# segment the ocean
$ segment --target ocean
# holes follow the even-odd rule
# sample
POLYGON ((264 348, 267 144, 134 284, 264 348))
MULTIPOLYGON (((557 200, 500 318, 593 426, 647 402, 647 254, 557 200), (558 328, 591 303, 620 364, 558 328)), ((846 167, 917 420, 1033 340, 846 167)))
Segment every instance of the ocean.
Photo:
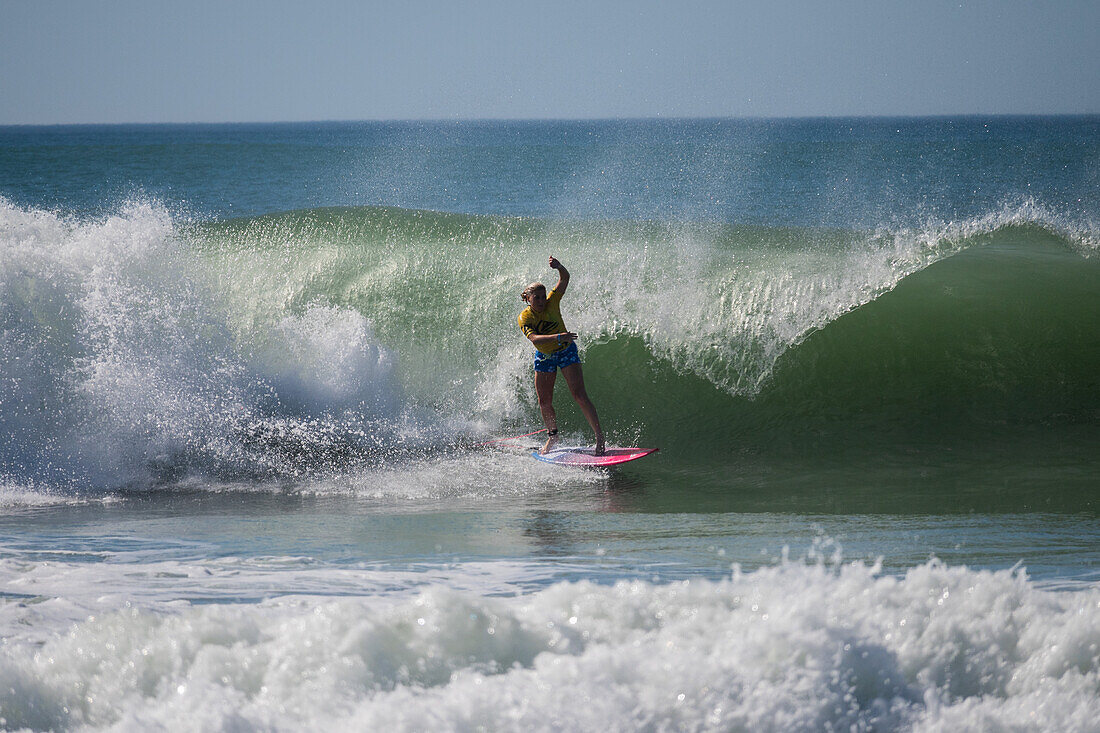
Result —
MULTIPOLYGON (((0 127, 0 727, 6 730, 1100 731, 1100 116, 883 119, 499 121, 0 127), (611 444, 661 448, 658 453, 612 471, 551 466, 483 443, 541 429, 528 344, 515 323, 528 281, 557 282, 546 259, 557 256, 573 275, 561 310, 581 349, 586 384, 611 444)), ((555 401, 564 441, 591 444, 591 431, 561 383, 555 401)))

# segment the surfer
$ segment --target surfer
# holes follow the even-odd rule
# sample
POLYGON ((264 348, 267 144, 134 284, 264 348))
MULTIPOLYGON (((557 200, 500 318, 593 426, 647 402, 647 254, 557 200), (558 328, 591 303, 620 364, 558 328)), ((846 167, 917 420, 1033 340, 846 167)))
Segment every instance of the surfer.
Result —
POLYGON ((528 305, 517 318, 520 328, 535 347, 534 365, 536 394, 548 434, 548 439, 540 452, 546 454, 558 441, 558 431, 552 399, 558 368, 564 376, 571 394, 593 430, 596 438, 595 455, 605 454, 605 441, 596 410, 585 390, 582 369, 576 343, 577 334, 566 329, 559 308, 560 301, 567 287, 570 276, 566 268, 551 255, 548 265, 559 273, 559 281, 548 296, 545 285, 539 282, 532 283, 523 290, 521 297, 528 305))

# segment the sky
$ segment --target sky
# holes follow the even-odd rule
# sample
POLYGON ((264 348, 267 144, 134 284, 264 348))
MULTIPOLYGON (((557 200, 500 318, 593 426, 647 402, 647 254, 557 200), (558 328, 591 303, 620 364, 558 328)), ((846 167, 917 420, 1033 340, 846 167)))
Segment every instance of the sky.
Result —
POLYGON ((774 117, 895 115, 1100 113, 1100 3, 1096 0, 879 0, 627 1, 518 0, 377 2, 344 0, 0 0, 0 124, 339 120, 616 118, 621 117, 774 117))

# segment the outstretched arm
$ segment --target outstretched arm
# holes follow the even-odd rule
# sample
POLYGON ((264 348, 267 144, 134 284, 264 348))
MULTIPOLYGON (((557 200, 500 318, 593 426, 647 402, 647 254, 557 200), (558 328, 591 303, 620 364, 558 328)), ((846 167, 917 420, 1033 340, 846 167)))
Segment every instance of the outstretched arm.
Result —
POLYGON ((559 271, 559 280, 554 289, 560 295, 564 294, 570 278, 569 272, 555 257, 549 256, 549 266, 553 269, 559 271))

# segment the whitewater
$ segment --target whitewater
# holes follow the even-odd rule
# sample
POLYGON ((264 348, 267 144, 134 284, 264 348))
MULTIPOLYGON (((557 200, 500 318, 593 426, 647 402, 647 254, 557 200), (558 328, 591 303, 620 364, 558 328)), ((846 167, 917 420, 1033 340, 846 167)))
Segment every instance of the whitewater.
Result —
MULTIPOLYGON (((1086 117, 901 120, 310 124, 0 128, 0 727, 6 730, 1096 730, 1100 714, 1100 301, 1098 120, 1086 117), (548 466, 483 442, 540 428, 526 343, 514 325, 524 284, 542 278, 551 253, 574 274, 562 313, 579 336, 586 381, 613 443, 662 448, 638 465, 605 472, 548 466)), ((584 443, 588 426, 562 393, 557 406, 566 439, 584 443)))

